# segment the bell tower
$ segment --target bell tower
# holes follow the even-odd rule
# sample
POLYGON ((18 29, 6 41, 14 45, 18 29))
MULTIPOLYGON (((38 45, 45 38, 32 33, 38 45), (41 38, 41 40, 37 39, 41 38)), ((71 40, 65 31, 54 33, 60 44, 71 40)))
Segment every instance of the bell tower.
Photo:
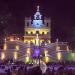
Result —
POLYGON ((38 33, 39 44, 43 43, 41 42, 45 42, 50 43, 51 41, 51 22, 50 18, 47 17, 43 17, 43 16, 40 12, 39 6, 37 6, 37 9, 34 15, 34 17, 32 20, 31 17, 25 17, 25 24, 24 33, 25 31, 24 38, 24 42, 27 43, 31 43, 36 44, 36 40, 37 36, 36 36, 38 33))

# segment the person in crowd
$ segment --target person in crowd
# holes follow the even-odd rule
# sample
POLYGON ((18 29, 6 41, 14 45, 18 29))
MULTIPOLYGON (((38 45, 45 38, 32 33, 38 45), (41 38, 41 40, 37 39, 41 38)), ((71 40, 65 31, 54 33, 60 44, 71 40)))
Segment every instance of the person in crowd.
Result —
POLYGON ((10 69, 7 70, 7 75, 11 75, 10 69))

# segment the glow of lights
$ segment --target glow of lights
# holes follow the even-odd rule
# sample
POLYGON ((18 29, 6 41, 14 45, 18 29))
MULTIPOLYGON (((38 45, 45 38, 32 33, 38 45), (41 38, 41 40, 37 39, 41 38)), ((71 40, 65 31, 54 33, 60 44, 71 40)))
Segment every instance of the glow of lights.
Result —
POLYGON ((20 38, 17 38, 18 41, 20 38))
POLYGON ((29 40, 24 39, 24 43, 25 43, 29 40))
POLYGON ((45 60, 46 63, 50 61, 49 56, 48 58, 46 55, 45 60))
POLYGON ((44 34, 48 34, 46 33, 49 32, 49 30, 47 29, 40 29, 39 32, 41 35, 44 31, 44 34))
POLYGON ((27 48, 27 54, 31 55, 30 54, 30 48, 27 48))
MULTIPOLYGON (((31 34, 32 31, 33 34, 36 34, 36 31, 38 31, 40 35, 41 34, 44 32, 44 34, 46 34, 50 31, 47 29, 37 29, 31 28, 30 30, 30 28, 26 30, 28 33, 29 34, 31 34)), ((25 40, 26 40, 26 39, 25 38, 25 40)))
POLYGON ((38 56, 40 53, 40 51, 38 50, 35 51, 35 56, 38 56))
POLYGON ((61 56, 61 52, 58 52, 57 55, 57 59, 60 60, 61 60, 62 54, 61 56))
POLYGON ((36 40, 36 46, 39 46, 39 41, 38 34, 35 35, 37 35, 36 40))
POLYGON ((34 39, 30 40, 33 41, 31 42, 35 44, 35 40, 34 39))
POLYGON ((17 52, 14 52, 14 58, 16 61, 17 57, 17 52))
POLYGON ((12 38, 10 38, 10 41, 14 41, 14 39, 12 38))
POLYGON ((6 38, 4 39, 5 41, 6 43, 6 38))
POLYGON ((33 20, 33 23, 34 27, 38 28, 41 27, 42 23, 43 25, 42 20, 33 20))
POLYGON ((44 52, 45 56, 49 55, 48 54, 48 51, 46 49, 44 52))
POLYGON ((5 42, 4 45, 3 50, 6 50, 7 48, 7 44, 5 42))
POLYGON ((27 64, 30 60, 30 59, 27 55, 25 62, 26 61, 27 64))
POLYGON ((45 43, 45 47, 47 44, 48 43, 45 43))
POLYGON ((28 40, 29 45, 30 43, 30 41, 28 40))
POLYGON ((36 39, 36 46, 39 46, 39 39, 36 39))
POLYGON ((5 58, 5 53, 3 51, 1 54, 1 60, 4 60, 5 58))
POLYGON ((49 45, 51 42, 49 39, 48 41, 49 45))
POLYGON ((19 50, 19 45, 16 45, 16 50, 19 50))
POLYGON ((29 34, 32 32, 28 31, 28 35, 29 34))

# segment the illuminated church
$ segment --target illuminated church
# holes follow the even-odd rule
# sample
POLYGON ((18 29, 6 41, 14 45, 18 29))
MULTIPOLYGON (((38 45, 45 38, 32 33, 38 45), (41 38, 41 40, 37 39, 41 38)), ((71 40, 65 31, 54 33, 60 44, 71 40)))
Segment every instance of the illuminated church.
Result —
POLYGON ((33 19, 32 21, 31 17, 27 18, 25 18, 25 31, 24 40, 25 44, 26 42, 30 43, 31 42, 35 44, 40 44, 39 45, 43 42, 47 42, 50 43, 51 42, 50 38, 51 40, 51 22, 50 18, 45 17, 43 21, 43 17, 41 13, 40 14, 39 6, 37 6, 37 10, 35 14, 34 15, 33 19), (38 42, 39 43, 37 43, 37 42, 38 42))
POLYGON ((51 43, 51 19, 47 17, 43 17, 43 16, 40 12, 39 6, 37 6, 37 10, 34 15, 32 19, 32 17, 25 17, 25 22, 24 33, 25 31, 23 38, 25 39, 22 41, 23 40, 15 35, 11 36, 5 38, 5 41, 3 45, 3 49, 0 50, 1 51, 0 54, 0 60, 3 61, 8 59, 12 59, 14 61, 22 61, 26 63, 38 63, 36 62, 40 60, 39 59, 42 61, 46 62, 46 63, 55 61, 58 62, 56 61, 68 60, 72 60, 75 61, 75 60, 74 60, 75 56, 72 55, 75 55, 75 54, 69 51, 69 45, 68 47, 67 42, 59 42, 58 38, 54 43, 51 43), (70 58, 67 57, 71 56, 70 57, 70 58))

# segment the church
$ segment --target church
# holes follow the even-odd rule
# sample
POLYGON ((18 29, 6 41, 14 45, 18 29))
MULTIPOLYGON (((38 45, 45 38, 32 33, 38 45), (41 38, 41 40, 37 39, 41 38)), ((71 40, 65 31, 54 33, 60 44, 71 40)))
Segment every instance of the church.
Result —
POLYGON ((31 42, 38 45, 39 43, 39 45, 43 42, 51 43, 49 42, 51 42, 50 38, 51 40, 51 22, 50 18, 44 17, 43 19, 43 15, 40 13, 39 6, 37 6, 37 10, 33 17, 33 19, 30 18, 32 17, 26 17, 25 20, 25 29, 24 42, 30 43, 31 42), (38 42, 38 43, 37 44, 37 42, 38 42))
POLYGON ((50 17, 46 17, 41 14, 39 6, 38 5, 36 11, 33 16, 34 17, 25 17, 25 21, 24 32, 23 40, 19 37, 15 35, 10 36, 5 38, 5 40, 3 45, 3 49, 0 50, 1 51, 0 54, 0 60, 2 61, 6 60, 11 59, 15 62, 18 61, 22 61, 26 63, 37 63, 39 61, 44 61, 45 63, 52 62, 56 62, 64 60, 64 61, 66 60, 70 60, 74 61, 75 54, 70 51, 69 48, 68 43, 66 42, 59 42, 59 41, 57 38, 56 40, 53 44, 51 41, 51 21, 50 17))

